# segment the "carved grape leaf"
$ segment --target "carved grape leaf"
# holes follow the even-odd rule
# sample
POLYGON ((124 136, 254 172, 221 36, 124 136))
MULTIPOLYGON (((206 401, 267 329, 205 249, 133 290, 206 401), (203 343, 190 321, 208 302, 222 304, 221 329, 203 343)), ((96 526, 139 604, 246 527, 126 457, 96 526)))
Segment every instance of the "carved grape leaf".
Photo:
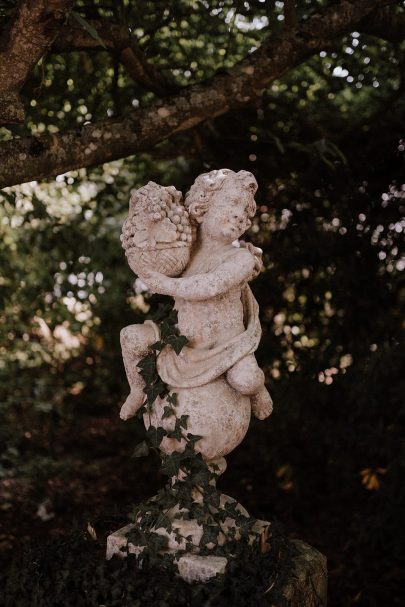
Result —
POLYGON ((160 221, 150 221, 146 228, 135 232, 133 239, 134 243, 139 246, 147 244, 154 246, 158 243, 169 243, 177 240, 177 230, 175 225, 171 222, 169 218, 166 218, 160 221))

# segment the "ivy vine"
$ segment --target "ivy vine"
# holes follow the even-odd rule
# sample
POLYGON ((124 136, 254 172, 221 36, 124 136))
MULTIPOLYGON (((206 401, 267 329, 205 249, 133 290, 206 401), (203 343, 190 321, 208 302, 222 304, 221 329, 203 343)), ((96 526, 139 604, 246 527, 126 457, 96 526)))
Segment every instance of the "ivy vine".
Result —
POLYGON ((206 463, 196 446, 201 437, 187 431, 188 415, 177 415, 177 394, 170 391, 157 373, 157 358, 162 349, 169 344, 178 355, 187 342, 187 338, 177 333, 177 313, 173 309, 166 313, 159 311, 160 340, 151 345, 149 353, 137 364, 145 383, 145 400, 138 416, 149 416, 149 426, 146 432, 146 439, 136 446, 133 457, 145 457, 152 451, 158 452, 161 459, 161 472, 170 478, 167 484, 153 497, 136 506, 131 517, 136 524, 128 536, 128 542, 138 546, 145 546, 139 561, 142 566, 159 563, 172 564, 186 552, 196 552, 201 555, 227 556, 228 562, 247 550, 257 554, 268 550, 269 535, 255 529, 256 519, 245 514, 235 500, 221 494, 214 484, 219 471, 218 465, 206 463), (182 536, 175 522, 183 519, 194 520, 203 530, 198 546, 194 545, 192 535, 182 536), (152 408, 158 396, 165 401, 162 420, 173 418, 172 430, 152 424, 152 408), (165 437, 178 440, 182 447, 168 455, 159 449, 165 437), (169 537, 173 538, 183 548, 165 553, 169 537), (164 528, 166 535, 156 531, 164 528))

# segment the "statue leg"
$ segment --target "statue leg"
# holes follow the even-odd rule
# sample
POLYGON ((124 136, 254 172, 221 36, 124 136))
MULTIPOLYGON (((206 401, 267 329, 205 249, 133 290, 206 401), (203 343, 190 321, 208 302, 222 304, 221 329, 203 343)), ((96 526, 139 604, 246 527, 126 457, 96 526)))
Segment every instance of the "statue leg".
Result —
POLYGON ((137 366, 139 362, 148 352, 149 346, 156 341, 156 332, 151 324, 145 324, 141 325, 131 325, 121 329, 120 338, 124 365, 127 377, 130 387, 130 393, 125 402, 122 406, 120 412, 121 419, 126 420, 135 415, 142 405, 145 395, 143 391, 145 384, 143 379, 139 373, 137 366))
POLYGON ((251 396, 251 405, 253 415, 260 419, 264 419, 270 415, 272 411, 272 399, 264 383, 264 373, 258 366, 254 355, 250 354, 243 358, 227 371, 226 378, 229 384, 236 390, 242 394, 251 396))

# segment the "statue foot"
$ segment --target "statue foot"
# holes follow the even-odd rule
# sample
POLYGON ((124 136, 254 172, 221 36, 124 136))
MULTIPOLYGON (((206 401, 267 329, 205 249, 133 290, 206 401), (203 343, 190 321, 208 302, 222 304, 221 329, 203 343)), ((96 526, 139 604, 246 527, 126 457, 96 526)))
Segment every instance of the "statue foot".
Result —
POLYGON ((120 418, 124 421, 134 416, 143 404, 145 395, 142 390, 131 390, 131 391, 126 400, 122 406, 120 412, 120 418))
POLYGON ((271 397, 266 387, 263 385, 259 392, 251 397, 251 406, 253 415, 259 419, 262 420, 270 416, 273 410, 273 402, 271 397))

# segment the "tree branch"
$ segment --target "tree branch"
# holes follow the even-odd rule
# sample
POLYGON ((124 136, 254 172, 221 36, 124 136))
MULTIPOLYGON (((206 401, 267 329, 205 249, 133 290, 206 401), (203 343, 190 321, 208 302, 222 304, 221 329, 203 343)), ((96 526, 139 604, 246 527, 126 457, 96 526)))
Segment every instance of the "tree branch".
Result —
POLYGON ((15 122, 24 122, 24 110, 18 96, 20 90, 31 71, 53 41, 73 4, 73 0, 21 0, 17 6, 13 16, 0 41, 0 125, 15 122))
POLYGON ((52 47, 52 51, 60 53, 88 50, 108 50, 116 52, 119 60, 124 66, 133 80, 159 96, 166 96, 175 92, 177 87, 166 79, 144 56, 136 41, 131 35, 129 28, 123 25, 102 20, 88 20, 89 24, 94 27, 104 44, 104 47, 84 29, 70 20, 68 25, 62 28, 52 47))
POLYGON ((313 15, 292 32, 285 31, 226 72, 217 75, 206 82, 188 87, 164 102, 160 100, 148 108, 132 112, 121 120, 110 119, 59 134, 17 139, 0 143, 0 187, 48 177, 81 167, 85 167, 110 161, 147 149, 181 131, 185 131, 207 120, 223 114, 234 108, 243 106, 259 98, 272 81, 330 44, 331 39, 336 39, 353 30, 376 6, 376 0, 343 0, 313 15))

